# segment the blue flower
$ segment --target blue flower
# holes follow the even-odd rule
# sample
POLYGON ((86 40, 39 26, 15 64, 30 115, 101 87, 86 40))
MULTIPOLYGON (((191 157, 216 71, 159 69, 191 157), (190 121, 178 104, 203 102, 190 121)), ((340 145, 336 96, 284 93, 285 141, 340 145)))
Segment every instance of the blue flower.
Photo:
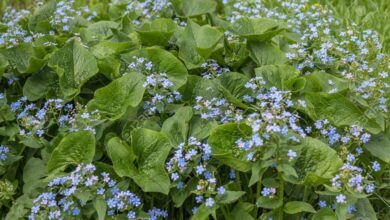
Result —
POLYGON ((211 198, 207 198, 205 202, 205 205, 208 207, 213 207, 215 203, 214 201, 215 200, 211 198))
POLYGON ((375 162, 372 162, 372 169, 376 172, 380 171, 381 169, 380 165, 377 161, 373 161, 375 162))

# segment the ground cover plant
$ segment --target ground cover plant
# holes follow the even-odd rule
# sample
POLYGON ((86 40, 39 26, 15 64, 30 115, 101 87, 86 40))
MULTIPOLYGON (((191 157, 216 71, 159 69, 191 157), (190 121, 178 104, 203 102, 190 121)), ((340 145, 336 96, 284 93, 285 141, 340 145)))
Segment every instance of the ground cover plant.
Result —
POLYGON ((271 0, 145 0, 113 1, 49 0, 35 5, 29 10, 5 8, 0 24, 0 218, 5 219, 246 219, 313 219, 390 219, 389 164, 390 160, 389 89, 390 56, 383 47, 381 35, 367 27, 338 19, 338 7, 304 0, 275 1, 271 0))

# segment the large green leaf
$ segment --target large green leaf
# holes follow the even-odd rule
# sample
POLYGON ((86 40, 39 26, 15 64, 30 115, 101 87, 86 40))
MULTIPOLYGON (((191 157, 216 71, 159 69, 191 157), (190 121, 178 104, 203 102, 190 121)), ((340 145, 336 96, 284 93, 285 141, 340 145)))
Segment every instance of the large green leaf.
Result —
POLYGON ((249 81, 249 77, 246 76, 246 75, 234 72, 228 72, 230 73, 225 73, 216 78, 215 81, 228 91, 231 95, 237 98, 241 98, 245 95, 247 95, 250 91, 249 89, 245 88, 245 84, 249 81))
POLYGON ((281 90, 289 90, 293 89, 291 88, 289 83, 297 77, 298 77, 300 73, 293 66, 287 65, 267 65, 255 69, 255 71, 256 75, 262 77, 266 83, 266 88, 275 87, 281 90))
POLYGON ((4 49, 0 50, 0 54, 1 54, 8 59, 10 65, 15 66, 17 69, 19 73, 32 73, 37 72, 43 67, 45 63, 44 59, 42 59, 44 55, 44 51, 40 48, 35 48, 30 44, 23 44, 16 47, 8 49, 4 49))
POLYGON ((0 55, 0 78, 1 80, 2 76, 8 65, 9 64, 7 59, 1 54, 0 55))
POLYGON ((183 100, 187 101, 191 103, 194 103, 197 96, 201 96, 205 99, 209 100, 213 98, 214 97, 219 97, 222 95, 219 90, 218 87, 214 81, 209 80, 202 77, 193 75, 189 75, 187 83, 182 87, 178 90, 182 95, 183 100))
POLYGON ((202 140, 209 136, 213 128, 215 128, 218 124, 218 122, 214 121, 210 121, 202 119, 201 118, 200 116, 193 116, 190 123, 190 131, 189 136, 192 137, 190 136, 194 137, 199 140, 202 140))
POLYGON ((245 17, 237 20, 233 23, 230 29, 234 33, 240 36, 244 37, 250 41, 254 41, 261 42, 266 41, 272 38, 279 33, 285 29, 284 24, 272 19, 265 18, 261 18, 251 19, 245 17))
POLYGON ((328 145, 321 141, 310 137, 306 137, 302 142, 300 146, 301 148, 301 152, 295 164, 295 167, 300 178, 303 179, 304 183, 310 185, 316 185, 321 184, 327 181, 333 177, 339 170, 342 165, 342 161, 338 156, 336 151, 329 147, 328 145))
POLYGON ((117 137, 115 137, 110 139, 107 143, 107 152, 109 157, 111 158, 115 172, 121 177, 125 176, 129 176, 131 169, 134 173, 135 168, 133 163, 136 158, 130 147, 124 142, 117 137))
POLYGON ((217 5, 216 1, 210 0, 171 0, 172 3, 176 13, 181 16, 189 17, 201 15, 206 13, 210 13, 214 11, 215 11, 217 5))
POLYGON ((170 186, 170 180, 165 168, 165 161, 172 147, 167 137, 163 133, 141 128, 133 131, 131 135, 132 142, 131 145, 134 152, 137 158, 136 160, 137 168, 129 170, 128 176, 132 178, 142 189, 145 192, 159 192, 164 194, 168 194, 170 186))
POLYGON ((101 40, 106 39, 113 35, 113 33, 112 29, 117 29, 119 26, 119 24, 113 21, 111 21, 104 20, 92 24, 90 25, 85 29, 83 34, 87 36, 92 38, 92 39, 88 39, 88 41, 94 39, 95 41, 96 39, 101 40))
POLYGON ((302 212, 305 212, 316 213, 315 209, 308 203, 300 201, 289 201, 291 202, 287 202, 284 207, 284 212, 288 214, 294 214, 302 212))
POLYGON ((248 43, 248 48, 250 52, 250 56, 255 63, 259 66, 269 65, 274 64, 282 64, 286 63, 287 60, 285 55, 283 51, 282 51, 275 45, 271 42, 262 42, 260 43, 248 43))
POLYGON ((55 13, 56 8, 56 4, 57 4, 55 0, 51 0, 47 2, 47 3, 35 10, 33 16, 29 19, 29 23, 28 25, 30 30, 34 32, 41 32, 48 31, 51 29, 50 20, 53 15, 53 13, 55 13))
POLYGON ((320 209, 316 214, 314 214, 312 219, 315 220, 336 220, 338 219, 336 215, 331 208, 322 208, 324 209, 320 209))
POLYGON ((305 91, 310 92, 323 92, 330 93, 328 92, 333 91, 336 87, 338 92, 349 88, 352 86, 352 82, 346 79, 338 77, 328 73, 322 72, 314 72, 310 74, 303 77, 306 79, 306 86, 305 91))
POLYGON ((361 110, 350 101, 346 97, 340 93, 329 94, 325 93, 307 93, 306 98, 309 103, 311 103, 308 113, 313 120, 322 119, 328 119, 333 124, 337 126, 346 126, 357 125, 362 127, 368 131, 375 134, 381 132, 382 128, 373 120, 367 117, 362 110, 361 110))
POLYGON ((182 107, 176 111, 175 115, 165 120, 163 124, 162 129, 161 131, 165 133, 171 142, 174 146, 178 146, 181 142, 182 143, 186 142, 190 126, 190 121, 192 117, 192 108, 190 107, 182 107))
POLYGON ((92 111, 96 110, 112 119, 116 119, 120 117, 125 113, 129 106, 136 107, 142 100, 145 89, 143 85, 144 76, 138 73, 131 72, 113 81, 105 87, 96 90, 94 97, 88 104, 88 109, 92 111))
MULTIPOLYGON (((216 216, 216 210, 220 207, 217 205, 212 206, 214 207, 207 207, 203 204, 199 206, 194 214, 194 215, 191 216, 190 220, 204 220, 209 219, 209 215, 216 216)), ((216 219, 215 217, 214 219, 216 219)))
POLYGON ((191 180, 190 181, 186 183, 184 187, 179 189, 175 188, 171 189, 170 193, 175 206, 176 207, 181 207, 185 201, 192 193, 192 192, 196 190, 196 187, 198 183, 198 179, 196 178, 191 178, 191 180))
POLYGON ((31 157, 27 162, 23 170, 23 183, 24 181, 23 189, 23 193, 28 194, 32 194, 38 189, 42 187, 43 187, 41 178, 45 177, 47 174, 46 170, 45 163, 43 160, 33 157, 31 157))
POLYGON ((97 62, 94 56, 76 40, 72 40, 65 45, 65 46, 54 53, 49 61, 48 65, 54 69, 57 73, 59 77, 59 81, 62 92, 65 97, 71 98, 79 93, 82 85, 98 72, 97 62))
POLYGON ((216 198, 217 203, 224 204, 228 204, 232 203, 236 201, 246 193, 247 192, 241 191, 230 191, 226 190, 224 194, 220 195, 217 195, 216 198))
POLYGON ((128 62, 133 60, 133 56, 141 57, 145 58, 153 63, 153 71, 161 73, 166 73, 170 81, 174 83, 173 89, 177 89, 186 83, 187 78, 188 74, 187 70, 183 64, 171 53, 165 50, 155 47, 151 47, 153 48, 148 48, 142 49, 126 54, 122 54, 122 59, 128 62))
POLYGON ((242 124, 229 123, 223 125, 217 126, 211 133, 208 141, 212 149, 212 153, 213 157, 219 160, 220 162, 240 171, 246 172, 251 169, 251 163, 246 160, 245 156, 240 156, 238 147, 236 145, 236 141, 240 138, 244 137, 251 134, 251 129, 248 125, 242 124))
POLYGON ((152 21, 153 22, 147 22, 143 24, 143 25, 136 30, 141 41, 143 45, 149 46, 158 45, 163 46, 167 45, 170 39, 173 35, 177 27, 177 24, 170 19, 162 18, 161 19, 157 19, 152 21))
POLYGON ((69 165, 77 165, 82 163, 86 164, 92 162, 95 152, 95 136, 91 132, 87 131, 79 131, 77 132, 71 133, 65 136, 54 150, 51 155, 50 159, 48 162, 47 167, 49 172, 57 171, 61 171, 65 169, 69 165))
POLYGON ((365 149, 366 149, 374 156, 386 162, 386 163, 390 163, 390 143, 389 136, 385 134, 380 134, 372 136, 369 142, 363 145, 365 149))
POLYGON ((177 33, 177 44, 180 48, 178 56, 185 62, 187 68, 192 69, 196 67, 200 67, 211 54, 217 46, 223 37, 223 33, 216 28, 212 27, 208 25, 201 26, 189 19, 187 26, 182 30, 177 33))
POLYGON ((364 219, 377 220, 376 212, 375 211, 369 199, 367 198, 361 198, 360 200, 359 198, 356 204, 356 212, 353 213, 353 219, 364 219))
POLYGON ((28 78, 27 79, 23 87, 23 95, 29 99, 27 100, 34 101, 35 101, 46 96, 49 92, 50 90, 54 88, 58 88, 58 78, 55 72, 51 71, 46 68, 43 69, 43 70, 38 73, 34 74, 28 78))
POLYGON ((135 48, 135 44, 131 42, 118 42, 106 41, 102 41, 92 47, 91 50, 92 54, 96 56, 97 58, 102 59, 106 58, 112 55, 118 54, 127 51, 129 51, 135 48))
POLYGON ((254 204, 243 202, 239 202, 233 209, 230 214, 233 220, 253 220, 255 219, 250 213, 256 208, 254 204))

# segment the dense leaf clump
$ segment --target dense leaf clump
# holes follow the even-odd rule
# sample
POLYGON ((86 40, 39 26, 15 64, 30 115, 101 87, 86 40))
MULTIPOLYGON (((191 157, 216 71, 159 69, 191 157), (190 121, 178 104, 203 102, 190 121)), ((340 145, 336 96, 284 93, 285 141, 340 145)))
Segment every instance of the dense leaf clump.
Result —
POLYGON ((390 161, 389 90, 390 55, 383 52, 378 34, 373 30, 364 30, 356 25, 346 26, 334 17, 331 8, 305 0, 114 0, 85 5, 79 0, 50 0, 35 7, 33 11, 7 9, 0 20, 0 219, 11 219, 249 219, 390 219, 389 165, 390 161))

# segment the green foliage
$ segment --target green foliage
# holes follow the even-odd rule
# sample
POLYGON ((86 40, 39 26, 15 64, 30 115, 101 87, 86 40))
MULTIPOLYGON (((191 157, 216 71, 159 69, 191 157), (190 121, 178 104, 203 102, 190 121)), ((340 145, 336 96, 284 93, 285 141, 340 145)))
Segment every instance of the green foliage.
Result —
POLYGON ((314 220, 389 219, 390 195, 389 175, 390 151, 389 103, 390 93, 389 17, 390 8, 385 0, 324 1, 166 0, 132 0, 128 1, 106 0, 48 0, 41 4, 30 1, 7 1, 0 4, 0 219, 190 219, 194 220, 211 219, 310 219, 314 220), (5 9, 6 4, 19 10, 5 9))

